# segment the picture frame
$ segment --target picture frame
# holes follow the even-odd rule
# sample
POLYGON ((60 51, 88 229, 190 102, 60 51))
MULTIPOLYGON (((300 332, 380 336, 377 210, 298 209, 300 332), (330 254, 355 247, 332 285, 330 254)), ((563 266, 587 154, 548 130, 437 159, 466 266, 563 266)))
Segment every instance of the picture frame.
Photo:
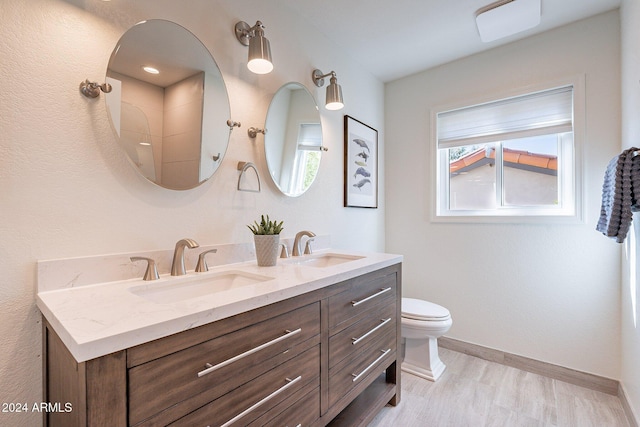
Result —
POLYGON ((377 208, 378 202, 378 131, 373 128, 350 116, 344 115, 344 207, 377 208))

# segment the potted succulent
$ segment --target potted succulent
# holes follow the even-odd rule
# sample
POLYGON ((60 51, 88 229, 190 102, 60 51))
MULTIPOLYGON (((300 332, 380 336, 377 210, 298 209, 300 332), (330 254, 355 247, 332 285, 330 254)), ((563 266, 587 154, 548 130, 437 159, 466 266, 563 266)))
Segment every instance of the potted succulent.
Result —
POLYGON ((254 221, 254 223, 247 226, 254 235, 254 241, 258 266, 272 266, 276 265, 279 246, 279 235, 283 228, 283 221, 271 221, 268 216, 261 215, 261 222, 254 221))

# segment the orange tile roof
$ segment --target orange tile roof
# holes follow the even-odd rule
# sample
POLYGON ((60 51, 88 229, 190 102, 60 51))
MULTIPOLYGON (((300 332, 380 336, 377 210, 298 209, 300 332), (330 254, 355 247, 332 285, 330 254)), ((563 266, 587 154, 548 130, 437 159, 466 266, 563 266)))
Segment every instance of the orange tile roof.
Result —
MULTIPOLYGON (((542 154, 528 152, 528 151, 503 148, 503 161, 512 165, 516 165, 527 166, 535 169, 536 168, 552 171, 557 171, 557 156, 542 154)), ((468 154, 450 163, 450 173, 454 173, 466 168, 473 168, 485 163, 477 163, 484 159, 495 159, 495 148, 490 148, 488 156, 483 148, 468 154)))

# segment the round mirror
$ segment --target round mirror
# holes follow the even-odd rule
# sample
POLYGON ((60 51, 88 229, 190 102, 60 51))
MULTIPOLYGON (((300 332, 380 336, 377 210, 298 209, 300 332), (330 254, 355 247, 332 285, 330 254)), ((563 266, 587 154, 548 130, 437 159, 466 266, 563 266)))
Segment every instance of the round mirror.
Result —
POLYGON ((283 85, 275 94, 270 104, 266 119, 265 150, 267 165, 271 176, 274 182, 283 194, 293 197, 301 196, 312 184, 318 172, 322 153, 325 149, 322 145, 322 131, 319 111, 316 103, 310 92, 303 85, 294 82, 283 85))
POLYGON ((105 80, 112 85, 112 91, 105 96, 112 127, 119 142, 138 171, 149 180, 163 187, 176 190, 184 190, 194 188, 211 177, 220 165, 227 148, 230 130, 226 123, 230 116, 228 95, 220 70, 206 47, 190 32, 178 24, 164 20, 149 20, 136 24, 121 37, 110 58, 105 80))

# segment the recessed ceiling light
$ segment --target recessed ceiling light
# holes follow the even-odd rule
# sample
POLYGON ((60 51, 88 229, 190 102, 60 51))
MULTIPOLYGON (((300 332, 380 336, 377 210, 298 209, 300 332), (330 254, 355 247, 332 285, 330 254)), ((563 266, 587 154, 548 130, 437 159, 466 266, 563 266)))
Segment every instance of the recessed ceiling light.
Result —
POLYGON ((153 74, 159 74, 159 70, 153 67, 148 66, 144 66, 143 69, 145 71, 148 73, 153 74))
POLYGON ((476 16, 476 22, 482 42, 489 42, 515 34, 537 26, 540 22, 541 12, 540 0, 502 0, 491 4, 477 11, 476 16))

